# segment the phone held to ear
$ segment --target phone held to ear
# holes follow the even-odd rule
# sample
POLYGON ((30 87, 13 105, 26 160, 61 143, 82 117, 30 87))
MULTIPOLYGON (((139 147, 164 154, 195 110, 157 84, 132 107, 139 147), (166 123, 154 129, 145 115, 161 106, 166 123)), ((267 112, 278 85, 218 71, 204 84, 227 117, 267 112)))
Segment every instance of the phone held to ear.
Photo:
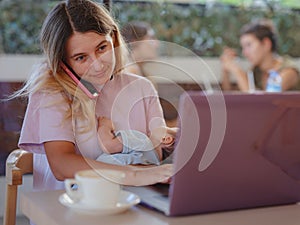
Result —
POLYGON ((74 81, 88 97, 92 99, 93 98, 97 97, 99 94, 97 89, 89 82, 83 79, 75 73, 73 69, 67 64, 63 62, 60 63, 61 68, 65 71, 65 73, 69 75, 74 81))

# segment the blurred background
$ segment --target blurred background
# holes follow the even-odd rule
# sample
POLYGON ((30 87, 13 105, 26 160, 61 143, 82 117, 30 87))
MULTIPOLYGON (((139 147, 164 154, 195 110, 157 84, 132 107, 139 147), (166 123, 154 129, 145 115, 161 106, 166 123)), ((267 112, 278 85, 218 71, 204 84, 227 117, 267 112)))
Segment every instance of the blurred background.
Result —
MULTIPOLYGON (((189 49, 200 56, 219 56, 225 44, 233 47, 239 49, 238 33, 242 25, 254 19, 263 18, 268 18, 274 21, 280 37, 279 42, 279 54, 288 54, 294 57, 298 57, 300 53, 300 1, 296 0, 190 0, 185 0, 127 1, 111 0, 111 10, 121 26, 132 20, 146 21, 150 23, 156 32, 157 38, 162 41, 172 42, 189 49)), ((48 11, 57 1, 43 0, 0 0, 0 53, 15 54, 39 54, 38 34, 43 20, 48 11)), ((168 54, 179 54, 178 52, 174 53, 168 51, 168 54)))
MULTIPOLYGON (((272 20, 277 28, 279 40, 278 39, 279 54, 283 55, 287 54, 295 58, 300 58, 300 0, 161 0, 129 1, 111 0, 111 11, 121 27, 131 21, 146 21, 154 28, 157 39, 166 44, 161 44, 160 56, 166 58, 159 64, 149 66, 152 73, 167 77, 164 82, 160 81, 157 86, 160 96, 164 97, 167 101, 163 104, 166 117, 171 120, 176 118, 176 104, 179 95, 184 90, 199 90, 204 76, 207 81, 218 85, 219 58, 225 45, 236 49, 240 55, 239 30, 246 23, 261 18, 267 18, 272 20), (211 72, 215 76, 209 76, 211 72), (199 60, 200 56, 204 61, 199 60)), ((44 0, 0 0, 0 100, 19 88, 30 73, 32 65, 43 58, 39 46, 39 32, 43 21, 47 13, 58 1, 44 0)), ((24 114, 27 105, 26 100, 15 100, 6 102, 0 102, 0 174, 5 175, 5 161, 10 151, 16 148, 24 114)), ((0 177, 0 202, 4 202, 4 178, 0 177)), ((3 213, 4 204, 0 204, 0 218, 3 213)))

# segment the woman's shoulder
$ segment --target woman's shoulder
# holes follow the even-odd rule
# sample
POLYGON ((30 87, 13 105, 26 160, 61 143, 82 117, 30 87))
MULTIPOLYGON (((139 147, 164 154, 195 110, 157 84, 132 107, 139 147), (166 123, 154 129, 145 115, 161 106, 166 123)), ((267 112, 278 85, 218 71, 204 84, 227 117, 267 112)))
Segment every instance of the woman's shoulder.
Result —
POLYGON ((281 75, 286 77, 288 84, 289 82, 289 88, 288 86, 287 90, 300 90, 300 70, 298 66, 293 58, 287 55, 282 57, 281 58, 281 65, 279 69, 279 71, 281 74, 281 75))
POLYGON ((29 104, 32 105, 33 105, 38 108, 52 107, 59 108, 68 108, 69 106, 68 102, 66 98, 62 92, 55 92, 47 90, 41 90, 34 92, 29 95, 29 104))
POLYGON ((140 67, 138 66, 136 65, 138 64, 130 64, 132 65, 127 65, 124 71, 126 72, 124 73, 134 74, 142 76, 143 74, 140 67))
POLYGON ((288 55, 285 55, 281 57, 281 63, 280 70, 287 69, 292 69, 296 70, 299 75, 300 71, 294 59, 288 55))
POLYGON ((130 83, 133 82, 137 82, 142 85, 148 85, 150 84, 151 86, 151 81, 145 77, 135 74, 127 72, 123 72, 123 73, 116 75, 115 78, 119 81, 130 83))
POLYGON ((32 93, 29 96, 30 99, 36 99, 34 100, 44 101, 64 99, 64 94, 61 92, 57 91, 53 91, 45 89, 43 90, 39 90, 32 93))

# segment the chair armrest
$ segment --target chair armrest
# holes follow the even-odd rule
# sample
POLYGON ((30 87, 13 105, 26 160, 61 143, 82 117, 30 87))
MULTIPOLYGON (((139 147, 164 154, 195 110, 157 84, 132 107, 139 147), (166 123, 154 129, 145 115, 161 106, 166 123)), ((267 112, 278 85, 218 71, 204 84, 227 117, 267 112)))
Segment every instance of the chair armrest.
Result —
POLYGON ((11 152, 8 157, 6 161, 6 183, 9 185, 21 185, 22 183, 22 178, 23 174, 30 173, 34 172, 33 171, 33 154, 27 151, 19 149, 16 149, 11 152))

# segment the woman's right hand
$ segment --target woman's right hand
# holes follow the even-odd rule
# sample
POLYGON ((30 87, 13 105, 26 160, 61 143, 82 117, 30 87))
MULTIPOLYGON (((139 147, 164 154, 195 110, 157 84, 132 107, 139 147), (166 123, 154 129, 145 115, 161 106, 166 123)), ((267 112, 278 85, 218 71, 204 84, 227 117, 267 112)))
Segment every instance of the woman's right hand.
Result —
POLYGON ((234 67, 236 64, 237 53, 234 49, 227 47, 225 47, 221 56, 220 57, 221 62, 222 64, 223 70, 228 71, 230 71, 232 67, 234 67))

